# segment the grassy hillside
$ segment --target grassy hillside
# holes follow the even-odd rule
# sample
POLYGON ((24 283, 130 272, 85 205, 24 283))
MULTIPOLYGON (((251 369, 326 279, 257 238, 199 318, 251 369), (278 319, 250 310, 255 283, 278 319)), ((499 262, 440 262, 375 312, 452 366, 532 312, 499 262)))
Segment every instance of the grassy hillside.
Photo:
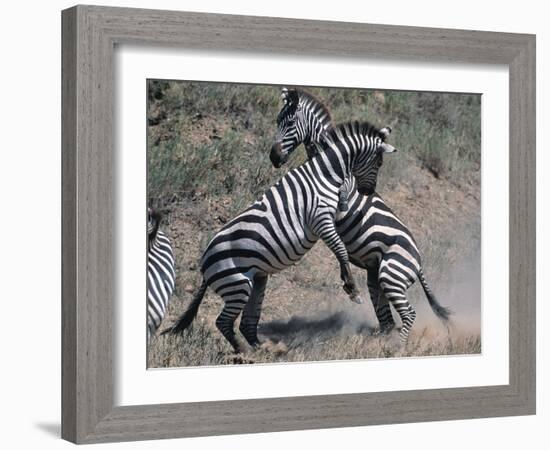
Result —
MULTIPOLYGON (((259 335, 273 344, 249 358, 257 362, 287 361, 468 353, 480 352, 479 323, 480 297, 479 289, 480 193, 480 96, 472 95, 308 88, 330 107, 336 122, 358 119, 392 127, 391 142, 400 152, 386 158, 380 174, 378 191, 412 231, 421 249, 428 279, 443 304, 450 305, 456 312, 451 334, 435 321, 420 288, 413 286, 409 291, 411 301, 420 313, 406 349, 395 346, 392 339, 370 336, 376 320, 371 305, 352 305, 341 289, 337 261, 321 242, 297 265, 269 279, 259 335)), ((151 81, 149 86, 148 133, 148 192, 150 204, 165 211, 163 229, 173 241, 177 262, 176 291, 163 327, 169 326, 185 308, 200 280, 198 261, 211 236, 225 223, 258 197, 285 172, 272 168, 268 155, 275 132, 275 119, 280 107, 280 87, 188 82, 151 81)), ((240 362, 232 359, 229 346, 215 328, 214 321, 221 308, 221 299, 210 292, 203 302, 196 322, 183 338, 159 337, 151 343, 148 365, 155 367, 240 362)), ((286 170, 304 162, 303 148, 296 151, 286 170)), ((366 272, 353 269, 359 284, 366 291, 366 272)))

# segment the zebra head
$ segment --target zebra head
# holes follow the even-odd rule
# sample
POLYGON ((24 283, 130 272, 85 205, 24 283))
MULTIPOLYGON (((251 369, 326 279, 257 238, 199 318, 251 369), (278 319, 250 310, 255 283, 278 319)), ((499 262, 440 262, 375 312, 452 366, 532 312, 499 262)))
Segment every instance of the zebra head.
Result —
POLYGON ((310 157, 317 153, 314 143, 318 141, 320 135, 327 129, 332 126, 332 119, 328 108, 319 100, 307 92, 300 90, 283 88, 281 95, 283 106, 277 117, 277 134, 271 149, 270 158, 274 167, 278 168, 287 162, 290 155, 303 141, 310 157))
POLYGON ((360 124, 358 128, 363 128, 361 135, 365 137, 365 141, 364 145, 357 154, 352 169, 352 173, 357 182, 357 189, 360 194, 365 195, 370 195, 374 193, 377 185, 378 172, 383 163, 383 154, 396 152, 396 148, 385 142, 391 132, 391 127, 386 127, 377 129, 367 124, 360 124))
POLYGON ((391 132, 391 127, 386 127, 379 129, 366 122, 352 122, 339 125, 330 130, 324 136, 325 143, 330 147, 337 150, 349 163, 349 169, 356 180, 358 192, 363 195, 369 195, 373 194, 376 188, 379 169, 382 166, 384 154, 396 152, 396 148, 385 142, 391 132))
POLYGON ((278 168, 287 162, 290 155, 303 140, 304 128, 301 124, 299 113, 301 107, 298 94, 296 90, 292 89, 283 88, 281 96, 284 104, 277 117, 277 131, 274 144, 272 146, 270 154, 270 158, 274 167, 278 168))

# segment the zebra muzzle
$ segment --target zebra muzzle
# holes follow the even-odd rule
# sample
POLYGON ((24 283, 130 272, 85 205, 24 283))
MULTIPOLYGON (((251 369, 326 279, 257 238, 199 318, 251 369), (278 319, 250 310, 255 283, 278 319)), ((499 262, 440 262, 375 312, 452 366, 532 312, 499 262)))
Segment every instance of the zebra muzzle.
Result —
POLYGON ((281 142, 275 142, 272 146, 270 153, 270 159, 272 164, 275 168, 279 168, 288 161, 288 154, 282 151, 282 146, 281 142))
POLYGON ((358 186, 357 191, 362 195, 372 195, 374 192, 376 187, 375 185, 373 186, 358 186))

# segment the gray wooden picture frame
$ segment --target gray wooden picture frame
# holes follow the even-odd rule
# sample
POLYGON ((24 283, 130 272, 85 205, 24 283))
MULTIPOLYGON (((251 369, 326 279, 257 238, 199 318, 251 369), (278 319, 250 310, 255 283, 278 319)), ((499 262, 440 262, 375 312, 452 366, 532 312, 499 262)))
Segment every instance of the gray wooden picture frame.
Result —
POLYGON ((87 6, 78 6, 62 11, 62 431, 62 438, 78 443, 136 440, 356 426, 364 425, 535 414, 535 39, 533 35, 226 15, 87 6), (276 54, 358 58, 375 57, 421 61, 443 61, 508 65, 509 71, 510 206, 509 351, 509 385, 408 391, 133 406, 113 406, 113 326, 114 290, 113 257, 114 160, 113 125, 114 80, 113 53, 116 44, 137 44, 180 47, 189 49, 271 53, 276 54))

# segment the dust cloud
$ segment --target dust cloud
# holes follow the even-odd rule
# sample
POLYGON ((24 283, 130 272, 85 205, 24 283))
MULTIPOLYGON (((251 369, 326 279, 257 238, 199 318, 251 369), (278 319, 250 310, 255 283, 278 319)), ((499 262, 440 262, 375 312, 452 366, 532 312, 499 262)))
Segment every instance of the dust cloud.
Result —
MULTIPOLYGON (((481 268, 479 253, 478 255, 452 265, 449 269, 438 273, 433 273, 433 268, 426 276, 429 283, 439 302, 452 310, 451 319, 446 323, 437 317, 431 309, 419 282, 415 283, 407 292, 409 300, 417 312, 417 318, 411 333, 411 338, 421 338, 427 341, 438 339, 461 338, 480 335, 481 329, 481 268)), ((365 293, 365 304, 358 305, 342 299, 341 294, 336 298, 325 297, 318 302, 311 304, 307 311, 289 318, 260 323, 259 333, 274 342, 284 342, 291 347, 302 346, 336 337, 342 337, 356 335, 371 335, 376 333, 378 322, 367 291, 365 293)), ((398 315, 393 311, 397 329, 401 325, 398 315)))
MULTIPOLYGON (((454 336, 477 335, 481 334, 481 260, 478 252, 478 255, 453 265, 449 270, 437 275, 437 283, 431 286, 441 305, 451 308, 452 314, 449 323, 449 331, 454 336)), ((427 328, 440 331, 446 328, 443 324, 431 311, 427 301, 422 300, 423 292, 416 296, 414 304, 418 314, 415 325, 416 329, 427 328)))

